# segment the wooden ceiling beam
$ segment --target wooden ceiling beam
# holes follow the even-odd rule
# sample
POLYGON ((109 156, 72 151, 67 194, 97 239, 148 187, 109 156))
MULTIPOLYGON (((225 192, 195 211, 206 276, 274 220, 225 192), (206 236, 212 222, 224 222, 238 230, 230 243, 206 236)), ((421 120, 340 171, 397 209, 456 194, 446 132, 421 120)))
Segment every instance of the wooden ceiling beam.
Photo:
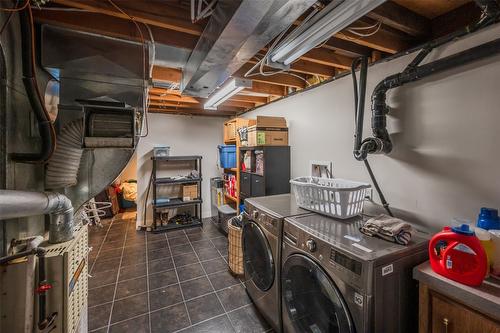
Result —
MULTIPOLYGON (((330 66, 327 66, 313 62, 302 59, 300 59, 292 63, 290 67, 290 71, 303 74, 315 75, 319 75, 325 77, 331 77, 335 75, 335 69, 330 66)), ((254 57, 247 62, 253 65, 257 63, 257 59, 256 61, 254 57)), ((275 71, 277 69, 265 66, 266 71, 275 71)))
POLYGON ((84 0, 53 0, 53 2, 64 6, 82 9, 107 15, 124 19, 130 19, 129 16, 133 17, 135 21, 146 24, 180 32, 196 36, 200 36, 203 30, 201 26, 188 21, 164 15, 153 14, 131 9, 125 7, 121 7, 121 3, 117 3, 126 14, 124 14, 116 9, 108 1, 84 0))
POLYGON ((302 56, 301 59, 316 63, 341 69, 350 69, 353 59, 336 53, 334 51, 322 48, 314 48, 302 56))
MULTIPOLYGON (((197 107, 193 105, 179 103, 167 102, 150 101, 149 106, 152 107, 164 107, 174 109, 195 109, 204 110, 201 106, 197 107)), ((229 106, 221 105, 216 109, 219 111, 224 111, 236 113, 236 112, 240 112, 245 110, 245 107, 241 107, 229 106)))
POLYGON ((182 70, 178 69, 163 67, 157 66, 153 66, 152 76, 153 80, 154 81, 171 82, 176 83, 180 83, 182 75, 182 70))
MULTIPOLYGON (((409 49, 411 45, 410 41, 404 35, 382 28, 376 33, 367 37, 361 37, 353 34, 346 29, 343 30, 335 35, 335 37, 374 49, 380 51, 393 54, 409 49)), ((374 21, 366 18, 363 18, 351 25, 354 26, 368 26, 373 25, 374 21)))
POLYGON ((430 20, 392 1, 387 1, 370 12, 367 16, 388 26, 416 37, 425 37, 430 35, 431 29, 430 20))
POLYGON ((249 102, 259 105, 266 104, 268 101, 267 97, 262 97, 254 96, 242 95, 239 94, 232 96, 230 100, 234 101, 249 102))
POLYGON ((190 96, 185 96, 175 95, 169 94, 161 96, 149 94, 149 100, 152 101, 166 101, 178 103, 196 104, 200 104, 198 100, 190 96))
MULTIPOLYGON (((76 30, 140 42, 141 40, 137 27, 128 19, 124 19, 93 12, 65 11, 50 10, 36 9, 38 7, 34 7, 33 14, 36 22, 43 23, 66 28, 76 30)), ((172 30, 166 30, 160 27, 150 26, 151 31, 156 43, 168 45, 185 49, 191 50, 195 47, 198 37, 196 36, 172 30)), ((144 35, 145 40, 150 40, 148 31, 144 25, 140 24, 139 27, 144 35)))
POLYGON ((229 112, 213 110, 188 109, 181 109, 183 110, 167 108, 149 107, 148 110, 149 113, 154 113, 172 115, 181 115, 198 116, 221 117, 231 117, 237 114, 236 112, 229 112))
POLYGON ((345 40, 336 37, 332 37, 321 47, 328 49, 336 51, 340 54, 351 57, 369 56, 372 50, 371 48, 361 45, 345 40))
MULTIPOLYGON (((279 73, 271 76, 256 75, 247 78, 250 79, 254 82, 260 82, 284 86, 288 86, 301 89, 305 87, 305 82, 297 77, 283 73, 279 73)), ((240 69, 233 74, 233 76, 238 77, 242 77, 252 68, 252 64, 246 63, 248 64, 243 65, 240 69)))
POLYGON ((437 17, 432 20, 432 34, 433 38, 438 38, 458 30, 477 21, 481 17, 481 12, 478 6, 473 2, 469 2, 445 14, 441 15, 437 17))
POLYGON ((244 89, 240 94, 250 95, 257 96, 261 96, 265 95, 268 96, 281 97, 286 95, 286 87, 277 85, 260 82, 252 82, 252 89, 244 89))
POLYGON ((221 104, 221 105, 226 106, 242 107, 246 109, 253 108, 255 107, 255 103, 251 102, 237 101, 238 100, 229 99, 221 104))

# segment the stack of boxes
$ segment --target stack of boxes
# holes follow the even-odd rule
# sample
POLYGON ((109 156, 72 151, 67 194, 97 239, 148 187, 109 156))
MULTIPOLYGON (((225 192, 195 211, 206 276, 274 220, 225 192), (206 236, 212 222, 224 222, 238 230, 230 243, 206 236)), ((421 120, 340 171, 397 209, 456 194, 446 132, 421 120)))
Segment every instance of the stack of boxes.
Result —
POLYGON ((288 145, 288 130, 285 117, 273 117, 257 116, 255 120, 250 120, 248 130, 248 146, 284 146, 288 145))

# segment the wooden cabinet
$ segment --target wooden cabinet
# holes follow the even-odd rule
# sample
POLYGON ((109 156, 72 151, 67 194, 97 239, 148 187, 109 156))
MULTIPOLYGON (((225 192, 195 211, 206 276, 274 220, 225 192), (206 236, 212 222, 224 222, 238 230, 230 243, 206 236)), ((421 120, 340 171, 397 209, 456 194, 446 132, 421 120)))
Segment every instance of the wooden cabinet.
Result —
POLYGON ((431 289, 426 284, 420 284, 420 296, 419 333, 500 333, 500 324, 499 322, 480 313, 462 304, 458 301, 443 295, 431 289))

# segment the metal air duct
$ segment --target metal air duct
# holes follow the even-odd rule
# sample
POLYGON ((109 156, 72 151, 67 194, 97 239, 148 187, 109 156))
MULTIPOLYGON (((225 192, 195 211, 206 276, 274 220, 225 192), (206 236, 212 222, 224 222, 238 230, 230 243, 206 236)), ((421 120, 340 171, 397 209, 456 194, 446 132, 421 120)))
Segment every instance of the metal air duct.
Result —
POLYGON ((184 69, 181 84, 181 91, 186 94, 202 97, 207 97, 219 86, 260 50, 286 29, 316 1, 314 0, 219 0, 213 13, 195 48, 192 52, 184 69))

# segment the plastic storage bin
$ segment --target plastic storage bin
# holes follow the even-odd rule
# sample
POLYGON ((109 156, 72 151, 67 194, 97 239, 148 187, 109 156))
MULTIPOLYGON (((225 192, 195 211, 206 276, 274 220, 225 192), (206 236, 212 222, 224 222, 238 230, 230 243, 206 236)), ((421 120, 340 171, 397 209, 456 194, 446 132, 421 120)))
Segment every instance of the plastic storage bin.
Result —
POLYGON ((165 146, 157 145, 153 147, 153 154, 155 158, 167 157, 170 156, 170 148, 169 146, 165 146))
POLYGON ((298 206, 321 214, 338 218, 345 219, 358 215, 362 212, 365 197, 371 184, 342 179, 334 179, 311 177, 299 177, 290 181, 293 193, 295 195, 298 206))
POLYGON ((235 168, 236 166, 236 146, 234 145, 219 145, 220 165, 223 168, 235 168))

